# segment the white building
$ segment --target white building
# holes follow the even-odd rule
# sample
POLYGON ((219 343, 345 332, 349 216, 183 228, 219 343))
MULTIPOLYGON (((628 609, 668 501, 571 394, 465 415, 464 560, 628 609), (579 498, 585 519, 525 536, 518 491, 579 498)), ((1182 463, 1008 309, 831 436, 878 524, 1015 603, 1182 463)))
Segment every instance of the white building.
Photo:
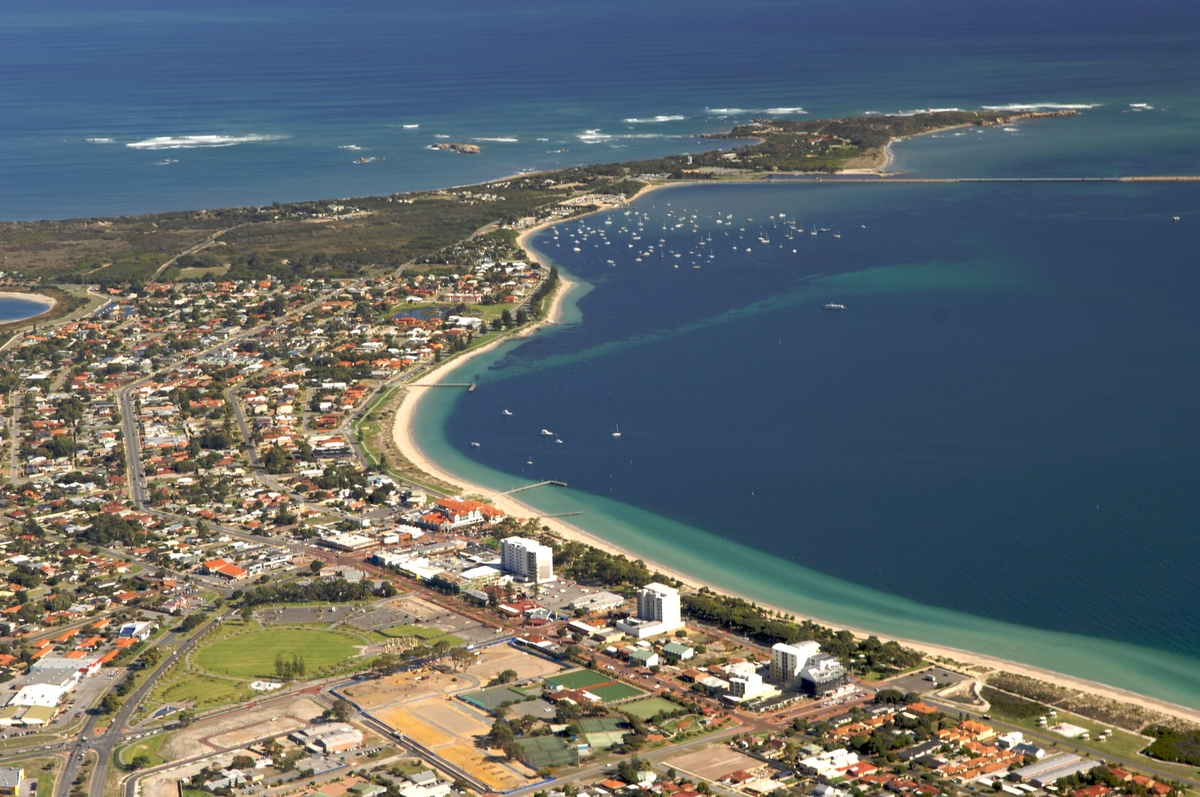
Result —
POLYGON ((810 640, 793 645, 778 643, 773 646, 769 672, 769 679, 776 683, 789 683, 797 679, 810 658, 820 653, 819 643, 810 640))
POLYGON ((556 580, 553 570, 553 556, 552 549, 535 541, 519 537, 509 537, 501 541, 501 563, 504 571, 512 574, 516 579, 524 581, 533 581, 540 584, 556 580))
POLYGON ((740 702, 753 699, 770 690, 769 686, 765 684, 761 675, 757 673, 734 676, 729 679, 729 687, 728 698, 736 702, 740 702))
POLYGON ((670 632, 683 627, 680 598, 678 590, 660 583, 654 582, 643 587, 637 595, 637 617, 619 621, 615 624, 618 629, 636 638, 643 638, 670 632))

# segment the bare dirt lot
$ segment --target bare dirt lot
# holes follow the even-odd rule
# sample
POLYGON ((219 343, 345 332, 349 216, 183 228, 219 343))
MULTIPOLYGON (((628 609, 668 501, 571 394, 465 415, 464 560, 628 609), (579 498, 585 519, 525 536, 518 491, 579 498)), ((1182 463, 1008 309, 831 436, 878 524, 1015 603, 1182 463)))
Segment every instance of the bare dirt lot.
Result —
POLYGON ((322 712, 322 707, 308 697, 297 697, 290 700, 276 702, 251 711, 230 713, 211 720, 202 720, 189 727, 171 734, 159 750, 164 756, 171 759, 182 759, 214 752, 220 749, 240 746, 252 740, 271 735, 280 735, 302 726, 322 712))
POLYGON ((761 761, 735 751, 721 744, 714 744, 684 755, 664 760, 664 763, 680 771, 696 777, 712 780, 739 770, 753 769, 762 765, 761 761))
POLYGON ((430 697, 444 698, 468 687, 475 682, 461 677, 455 682, 455 676, 434 671, 429 673, 404 672, 378 679, 368 680, 343 689, 344 693, 364 710, 373 713, 388 707, 430 697))
POLYGON ((510 669, 515 670, 519 680, 535 677, 542 677, 562 671, 563 667, 553 662, 506 645, 495 645, 478 651, 475 662, 466 669, 470 674, 486 682, 502 671, 510 669))
POLYGON ((376 715, 381 721, 460 767, 495 791, 506 791, 526 784, 535 775, 523 765, 507 762, 499 751, 486 751, 476 747, 474 737, 486 734, 490 727, 490 717, 456 700, 440 697, 430 697, 383 710, 376 715))

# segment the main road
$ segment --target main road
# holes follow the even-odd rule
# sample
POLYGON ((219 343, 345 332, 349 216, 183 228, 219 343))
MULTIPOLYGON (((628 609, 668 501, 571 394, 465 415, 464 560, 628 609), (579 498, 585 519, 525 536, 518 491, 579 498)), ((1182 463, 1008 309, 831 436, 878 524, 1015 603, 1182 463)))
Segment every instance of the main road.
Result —
MULTIPOLYGON (((67 797, 73 781, 78 774, 88 751, 91 750, 98 754, 89 789, 89 797, 103 797, 108 768, 112 765, 113 751, 122 741, 128 721, 168 668, 195 646, 200 638, 232 612, 228 611, 194 632, 190 638, 181 642, 171 654, 163 659, 137 689, 127 697, 102 735, 95 737, 95 729, 100 717, 98 713, 90 716, 72 746, 68 748, 68 759, 56 781, 53 797, 67 797)), ((163 645, 178 641, 177 632, 172 631, 158 644, 163 645)))

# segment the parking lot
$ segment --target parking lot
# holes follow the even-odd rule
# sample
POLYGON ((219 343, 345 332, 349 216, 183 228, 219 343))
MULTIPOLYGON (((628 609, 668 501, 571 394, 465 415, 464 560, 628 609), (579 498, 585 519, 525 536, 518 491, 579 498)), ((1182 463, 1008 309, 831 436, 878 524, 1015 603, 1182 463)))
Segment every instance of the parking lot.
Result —
POLYGON ((896 689, 904 693, 913 692, 923 693, 942 688, 965 680, 969 677, 941 667, 932 667, 921 671, 900 677, 881 685, 881 688, 889 688, 896 689))

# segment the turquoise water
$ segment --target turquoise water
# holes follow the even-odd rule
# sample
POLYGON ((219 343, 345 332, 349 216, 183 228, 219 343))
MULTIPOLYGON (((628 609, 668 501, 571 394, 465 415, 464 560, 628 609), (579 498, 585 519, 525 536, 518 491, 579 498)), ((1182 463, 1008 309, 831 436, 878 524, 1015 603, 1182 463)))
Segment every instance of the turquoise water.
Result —
POLYGON ((1010 658, 1195 706, 1200 692, 1200 595, 1191 573, 1197 558, 1198 421, 1193 410, 1200 342, 1191 308, 1200 298, 1192 257, 1200 199, 1189 185, 900 185, 684 186, 650 194, 632 206, 647 221, 636 249, 628 249, 630 216, 608 212, 536 237, 541 253, 590 284, 562 325, 464 366, 449 378, 480 384, 472 395, 430 394, 416 418, 421 449, 452 472, 499 490, 547 478, 566 480, 573 488, 521 494, 544 514, 583 510, 572 522, 607 539, 730 590, 820 619, 1010 658), (778 216, 832 232, 787 238, 778 216), (635 259, 646 239, 665 238, 666 257, 635 259), (745 233, 714 220, 736 209, 745 233), (827 300, 849 305, 844 315, 819 310, 827 300), (537 436, 543 427, 565 440, 560 447, 537 436), (748 217, 767 225, 768 246, 748 217), (701 240, 713 258, 692 251, 701 240))
MULTIPOLYGON (((613 543, 723 589, 802 615, 866 630, 980 652, 1106 683, 1193 707, 1200 707, 1200 664, 1196 658, 1130 644, 1026 627, 930 606, 834 578, 662 516, 620 502, 568 488, 541 488, 521 493, 520 499, 544 515, 583 511, 584 515, 567 518, 570 523, 613 543)), ((428 391, 414 416, 413 435, 422 452, 444 468, 475 483, 502 492, 530 481, 482 466, 448 443, 442 431, 458 401, 451 391, 428 391)), ((444 379, 471 378, 503 358, 516 343, 449 371, 444 379)), ((579 318, 576 307, 566 318, 579 318)), ((978 560, 966 566, 980 567, 978 560)))

